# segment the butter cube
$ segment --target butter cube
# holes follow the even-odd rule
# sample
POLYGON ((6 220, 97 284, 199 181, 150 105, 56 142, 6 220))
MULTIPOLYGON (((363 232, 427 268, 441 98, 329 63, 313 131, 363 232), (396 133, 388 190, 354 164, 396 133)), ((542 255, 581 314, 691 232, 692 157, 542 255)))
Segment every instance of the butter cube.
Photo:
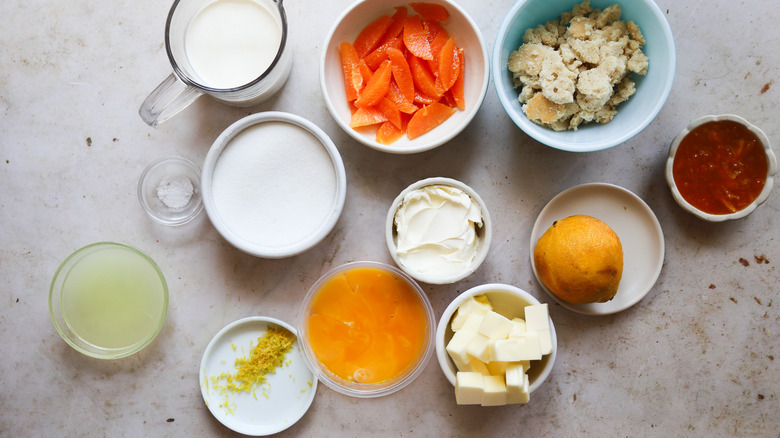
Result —
POLYGON ((483 396, 481 404, 484 406, 494 406, 505 405, 507 402, 507 388, 503 376, 487 375, 489 376, 483 376, 483 396))
POLYGON ((526 326, 527 331, 536 331, 539 335, 541 346, 542 354, 550 354, 552 350, 552 341, 550 329, 548 306, 547 304, 538 304, 540 305, 525 306, 526 326))
POLYGON ((468 363, 463 361, 457 357, 450 354, 450 358, 454 364, 458 372, 459 371, 471 371, 465 368, 469 367, 468 366, 468 363))
POLYGON ((455 395, 457 404, 481 404, 482 402, 484 392, 483 375, 479 373, 471 372, 458 372, 456 376, 455 395))
POLYGON ((478 333, 462 330, 454 333, 453 337, 449 341, 445 349, 453 360, 456 362, 467 363, 471 360, 468 355, 467 349, 473 338, 478 333))
POLYGON ((488 311, 484 316, 478 332, 486 336, 491 340, 504 339, 507 337, 512 326, 512 321, 501 315, 493 311, 488 311))
POLYGON ((453 362, 454 362, 458 371, 473 372, 477 372, 483 375, 489 375, 490 373, 485 363, 478 359, 469 356, 469 362, 463 362, 457 359, 453 358, 453 362))
POLYGON ((493 375, 504 375, 508 364, 508 362, 502 361, 491 361, 486 364, 487 371, 488 369, 488 374, 493 375))
POLYGON ((550 330, 538 330, 536 332, 539 336, 542 355, 546 355, 552 353, 552 339, 550 330))
POLYGON ((519 363, 512 363, 507 366, 505 376, 505 380, 507 387, 508 392, 512 388, 516 389, 518 388, 522 388, 523 380, 523 375, 525 374, 525 370, 523 366, 519 363))
POLYGON ((526 403, 530 400, 529 385, 529 380, 527 374, 527 368, 520 363, 512 363, 507 366, 506 373, 506 380, 507 402, 511 404, 520 403, 526 403))
POLYGON ((523 334, 527 332, 527 328, 525 323, 522 319, 516 318, 512 320, 512 327, 507 337, 509 338, 522 336, 523 334))
POLYGON ((507 369, 510 365, 521 366, 526 373, 530 367, 530 360, 525 360, 523 361, 512 362, 500 361, 491 361, 486 364, 486 367, 490 375, 505 375, 507 369))
POLYGON ((461 304, 456 312, 454 317, 451 322, 451 327, 454 332, 460 330, 470 314, 474 313, 479 314, 485 314, 487 311, 492 310, 492 306, 484 295, 479 295, 474 297, 470 297, 461 304))
POLYGON ((466 349, 467 354, 479 359, 484 362, 490 362, 490 350, 491 340, 485 335, 480 333, 476 333, 471 340, 466 349))
POLYGON ((533 331, 550 330, 548 307, 548 304, 538 304, 538 305, 525 306, 525 322, 527 327, 527 331, 533 331))
POLYGON ((526 332, 523 336, 501 340, 497 340, 490 343, 489 354, 492 360, 497 361, 515 362, 525 360, 540 360, 542 356, 539 336, 537 332, 526 332))
POLYGON ((464 330, 468 331, 477 332, 484 318, 484 314, 475 313, 471 313, 466 320, 462 325, 459 330, 464 330))

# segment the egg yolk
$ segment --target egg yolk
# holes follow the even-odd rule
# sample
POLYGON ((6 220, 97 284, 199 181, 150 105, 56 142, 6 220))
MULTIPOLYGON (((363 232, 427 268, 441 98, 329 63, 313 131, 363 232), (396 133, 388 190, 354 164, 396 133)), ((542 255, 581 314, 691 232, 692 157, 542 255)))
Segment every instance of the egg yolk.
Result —
POLYGON ((423 350, 428 333, 425 308, 419 297, 409 284, 392 273, 379 269, 362 267, 352 269, 333 277, 323 284, 315 296, 308 322, 308 336, 311 347, 318 360, 335 375, 347 381, 370 384, 388 381, 402 374, 415 364, 423 350))

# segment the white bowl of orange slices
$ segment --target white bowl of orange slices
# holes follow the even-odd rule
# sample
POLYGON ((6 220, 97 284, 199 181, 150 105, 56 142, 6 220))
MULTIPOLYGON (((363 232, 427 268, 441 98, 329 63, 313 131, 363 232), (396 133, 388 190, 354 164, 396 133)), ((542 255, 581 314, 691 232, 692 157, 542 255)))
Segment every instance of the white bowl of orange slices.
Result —
POLYGON ((460 133, 475 116, 485 97, 489 81, 489 61, 487 48, 477 25, 459 5, 445 0, 429 0, 425 2, 407 2, 396 0, 358 0, 344 11, 330 31, 323 47, 320 69, 320 83, 326 106, 338 124, 354 139, 374 149, 391 153, 405 154, 426 151, 446 143, 460 133))

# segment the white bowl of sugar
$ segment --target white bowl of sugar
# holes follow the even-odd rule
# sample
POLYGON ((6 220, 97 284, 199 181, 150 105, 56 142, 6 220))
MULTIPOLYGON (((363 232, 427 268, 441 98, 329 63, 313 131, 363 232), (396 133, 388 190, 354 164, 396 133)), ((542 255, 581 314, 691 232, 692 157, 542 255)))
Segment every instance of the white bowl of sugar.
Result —
POLYGON ((328 136, 317 126, 302 117, 282 112, 262 112, 245 117, 228 127, 214 142, 205 159, 201 180, 204 206, 210 220, 219 233, 235 247, 251 255, 266 258, 282 258, 297 255, 316 245, 328 235, 338 221, 345 201, 346 189, 345 169, 339 152, 328 136))

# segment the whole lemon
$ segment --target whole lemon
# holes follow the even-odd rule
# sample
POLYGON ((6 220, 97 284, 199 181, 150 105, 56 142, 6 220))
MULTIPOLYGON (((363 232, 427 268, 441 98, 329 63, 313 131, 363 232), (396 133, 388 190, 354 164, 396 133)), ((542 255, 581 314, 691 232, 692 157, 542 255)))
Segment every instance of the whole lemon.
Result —
POLYGON ((619 237, 607 224, 596 218, 585 215, 575 215, 557 221, 538 239, 533 256, 537 272, 542 283, 560 299, 573 304, 583 304, 609 301, 616 295, 622 275, 623 267, 623 252, 619 237))

